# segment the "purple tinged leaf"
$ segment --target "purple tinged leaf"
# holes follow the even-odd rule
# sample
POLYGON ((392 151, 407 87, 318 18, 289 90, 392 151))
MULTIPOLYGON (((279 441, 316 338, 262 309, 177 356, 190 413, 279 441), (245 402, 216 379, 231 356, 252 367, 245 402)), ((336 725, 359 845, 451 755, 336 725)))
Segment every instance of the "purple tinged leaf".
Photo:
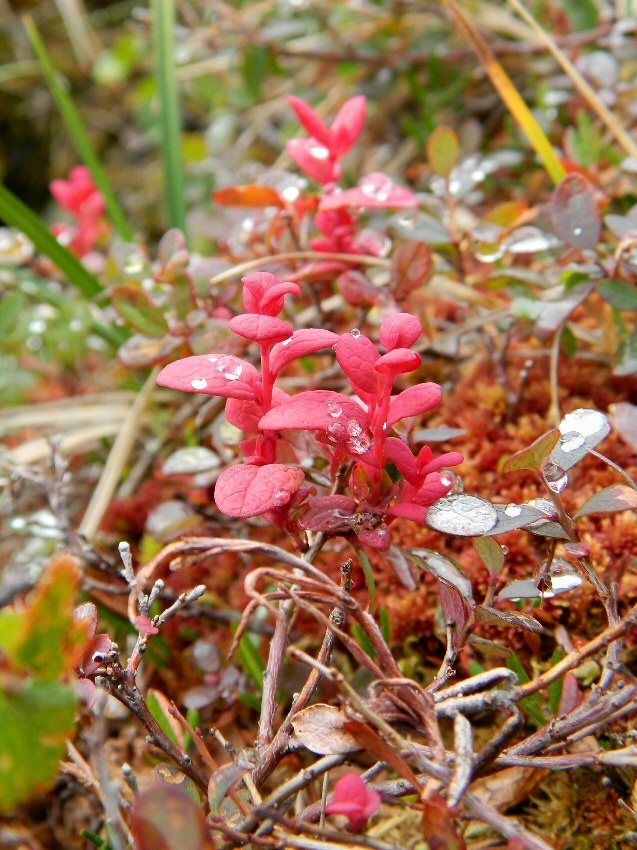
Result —
POLYGON ((480 605, 475 608, 475 617, 477 622, 494 625, 502 627, 503 624, 517 626, 536 633, 543 633, 545 630, 541 623, 529 614, 518 612, 501 611, 491 607, 480 605))
POLYGON ((301 527, 314 531, 330 532, 339 531, 347 531, 351 530, 351 524, 357 505, 354 499, 340 495, 334 495, 326 497, 314 499, 309 509, 300 521, 301 527))
POLYGON ((602 225, 596 198, 595 190, 591 183, 581 174, 570 174, 561 181, 554 191, 550 207, 553 224, 558 235, 570 245, 577 248, 594 250, 597 246, 600 237, 602 225))
POLYGON ((597 493, 586 502, 575 515, 574 520, 588 515, 614 513, 637 508, 637 491, 627 485, 617 484, 606 488, 597 493))
POLYGON ((392 567, 396 575, 404 587, 411 592, 415 591, 418 585, 413 573, 411 566, 408 560, 400 547, 393 545, 384 553, 384 558, 392 567))
POLYGON ((390 271, 390 286, 396 300, 401 302, 413 291, 424 285, 431 275, 432 269, 432 250, 426 242, 412 240, 403 243, 397 248, 392 257, 390 271))
POLYGON ((412 549, 404 552, 416 565, 456 588, 469 603, 474 604, 471 582, 459 565, 450 558, 428 549, 412 549))
POLYGON ((441 605, 446 624, 453 623, 457 632, 462 632, 467 621, 467 610, 465 601, 459 590, 451 584, 439 578, 438 580, 441 605))
POLYGON ((260 385, 260 376, 257 370, 252 364, 233 355, 213 354, 187 357, 167 365, 158 375, 157 383, 162 386, 187 392, 241 399, 252 399, 256 397, 255 388, 260 385))
POLYGON ((503 534, 516 529, 523 528, 535 522, 546 520, 546 516, 541 510, 525 505, 518 505, 512 503, 508 505, 494 505, 498 516, 496 525, 485 534, 492 536, 503 534))
POLYGON ((279 464, 269 464, 261 466, 246 464, 240 464, 224 470, 217 481, 214 495, 215 503, 220 511, 231 517, 248 517, 260 515, 274 507, 285 506, 295 492, 303 485, 305 476, 302 470, 296 466, 279 464))
POLYGON ((555 447, 561 435, 557 429, 553 429, 547 433, 543 435, 536 440, 528 447, 512 455, 506 462, 503 468, 504 472, 508 472, 526 470, 539 471, 555 447))
POLYGON ((402 419, 414 416, 419 416, 431 410, 440 404, 442 400, 442 390, 438 384, 430 382, 419 384, 408 388, 397 395, 391 398, 387 422, 389 427, 402 419))

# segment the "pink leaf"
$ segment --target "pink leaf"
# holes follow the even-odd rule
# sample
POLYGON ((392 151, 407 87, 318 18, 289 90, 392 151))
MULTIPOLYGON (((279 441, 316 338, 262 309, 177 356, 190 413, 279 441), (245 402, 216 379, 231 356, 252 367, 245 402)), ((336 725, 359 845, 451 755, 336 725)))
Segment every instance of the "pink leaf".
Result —
POLYGON ((300 295, 300 287, 296 283, 289 281, 282 281, 274 274, 267 272, 256 272, 242 278, 244 305, 247 313, 259 313, 274 316, 278 315, 283 308, 285 295, 291 294, 296 296, 300 295))
POLYGON ((389 437, 384 441, 384 450, 389 457, 395 464, 398 470, 409 483, 415 484, 418 480, 416 465, 416 460, 411 449, 401 438, 389 437))
POLYGON ((279 464, 268 464, 261 466, 242 464, 225 469, 217 481, 214 496, 217 507, 222 512, 231 517, 247 517, 260 515, 275 507, 279 507, 288 503, 293 493, 301 487, 304 481, 304 472, 296 466, 279 464))
POLYGON ((398 502, 388 510, 388 517, 401 517, 412 521, 422 525, 424 523, 427 511, 426 507, 409 502, 403 503, 398 502))
POLYGON ((330 348, 339 340, 339 336, 331 331, 320 329, 301 329, 295 331, 291 337, 273 347, 270 358, 270 368, 272 375, 276 376, 285 365, 297 359, 325 348, 330 348))
POLYGON ((377 812, 380 807, 382 799, 380 793, 369 788, 364 781, 358 774, 351 773, 344 776, 336 783, 332 802, 326 808, 326 814, 343 814, 350 820, 350 828, 354 831, 360 831, 365 827, 369 819, 377 812))
POLYGON ((372 173, 363 179, 357 188, 332 193, 323 197, 319 205, 320 211, 330 211, 350 207, 390 209, 417 207, 417 199, 411 190, 395 185, 384 173, 372 173))
POLYGON ((418 368, 422 362, 422 357, 418 353, 406 348, 396 348, 379 357, 374 367, 377 372, 390 376, 393 381, 398 375, 411 372, 418 368))
POLYGON ((408 388, 390 400, 390 406, 387 421, 390 426, 403 418, 420 415, 431 410, 442 402, 442 390, 438 384, 429 382, 419 384, 408 388))
POLYGON ((305 101, 291 94, 287 99, 297 115, 299 121, 308 133, 326 147, 331 148, 332 140, 332 135, 326 124, 314 109, 305 101))
POLYGON ((382 324, 380 330, 380 341, 387 351, 390 351, 397 348, 411 348, 422 334, 422 326, 418 318, 408 313, 401 312, 391 314, 382 324))
MULTIPOLYGON (((365 96, 357 96, 348 100, 339 111, 331 127, 331 142, 330 147, 333 155, 339 158, 343 156, 351 149, 362 133, 366 120, 367 104, 365 96)), ((310 133, 317 138, 316 133, 310 133)))
POLYGON ((339 364, 349 379, 355 391, 361 395, 376 398, 380 384, 378 375, 374 370, 374 366, 380 356, 372 342, 366 337, 356 332, 341 335, 336 346, 336 358, 339 364))
POLYGON ((135 626, 140 633, 148 635, 153 635, 158 633, 159 629, 155 626, 147 615, 139 615, 135 621, 135 626))
MULTIPOLYGON (((448 467, 456 466, 464 462, 464 457, 462 453, 458 452, 452 452, 446 453, 431 461, 427 456, 423 454, 424 450, 422 450, 418 457, 417 467, 419 476, 423 476, 441 469, 448 467), (423 461, 421 461, 421 455, 423 455, 423 461)), ((429 451, 429 458, 431 454, 429 451)))
POLYGON ((337 392, 325 390, 313 390, 300 393, 294 396, 288 402, 268 411, 259 423, 259 429, 264 430, 274 430, 278 431, 288 429, 326 431, 336 423, 345 425, 351 420, 358 421, 364 428, 367 423, 366 413, 359 404, 349 397, 337 392))
MULTIPOLYGON (((255 399, 237 399, 229 398, 226 404, 225 413, 227 421, 231 424, 245 432, 255 434, 259 432, 259 422, 263 416, 263 408, 261 402, 255 399)), ((291 399, 289 395, 275 386, 273 389, 272 401, 273 407, 284 403, 291 399)))
POLYGON ((428 507, 434 504, 434 502, 448 494, 452 485, 451 483, 444 483, 439 473, 433 472, 428 475, 416 494, 411 496, 412 501, 422 506, 428 507))
POLYGON ((332 156, 328 148, 324 146, 314 138, 308 139, 292 139, 288 141, 286 147, 288 152, 297 165, 318 183, 324 184, 339 180, 341 175, 341 170, 339 164, 332 156))
POLYGON ((247 313, 233 317, 230 321, 230 329, 237 334, 258 343, 275 343, 291 337, 294 330, 289 323, 269 315, 262 315, 255 313, 247 313))
POLYGON ((187 392, 221 396, 231 398, 247 399, 256 398, 255 388, 260 385, 260 375, 252 364, 233 355, 196 355, 176 361, 166 366, 158 375, 157 381, 159 385, 187 392))
POLYGON ((345 531, 351 528, 350 522, 356 509, 356 500, 339 494, 322 498, 314 499, 310 508, 301 520, 301 527, 315 531, 331 532, 339 530, 345 531))

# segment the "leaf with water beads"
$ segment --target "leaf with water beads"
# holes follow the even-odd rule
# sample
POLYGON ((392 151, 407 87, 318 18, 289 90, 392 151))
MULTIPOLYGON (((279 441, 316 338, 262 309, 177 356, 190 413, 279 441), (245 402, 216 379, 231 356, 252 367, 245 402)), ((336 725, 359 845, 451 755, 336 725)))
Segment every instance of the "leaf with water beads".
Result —
POLYGON ((350 397, 337 392, 326 390, 312 390, 296 394, 287 402, 267 412, 259 424, 260 430, 281 430, 288 429, 326 431, 334 424, 342 424, 344 430, 347 422, 358 422, 365 427, 368 416, 361 406, 350 397))
POLYGON ((513 530, 526 527, 532 523, 545 519, 545 515, 542 511, 527 505, 519 505, 511 503, 505 506, 497 504, 493 506, 496 510, 498 516, 496 524, 494 527, 485 533, 489 536, 493 536, 506 533, 513 530))
POLYGON ((482 535, 493 529, 498 520, 498 513, 494 505, 482 497, 468 494, 445 496, 429 508, 426 519, 426 524, 435 530, 449 534, 469 537, 482 535))
POLYGON ((277 507, 284 507, 290 500, 292 495, 302 486, 305 477, 303 471, 296 466, 280 464, 269 464, 261 466, 241 464, 226 469, 219 478, 215 488, 214 499, 219 510, 230 517, 246 517, 257 516, 277 507))
POLYGON ((637 491, 626 485, 618 484, 606 488, 597 493, 586 502, 575 515, 574 520, 588 515, 614 513, 637 508, 637 491))
POLYGON ((589 451, 603 441, 610 431, 610 423, 604 413, 592 409, 580 408, 565 416, 560 423, 559 430, 561 435, 558 442, 549 457, 549 462, 566 472, 573 467, 587 455, 589 451))
POLYGON ((475 618, 478 623, 483 623, 502 627, 504 624, 517 626, 536 633, 543 633, 545 630, 541 623, 533 617, 525 613, 517 612, 502 611, 486 606, 477 606, 475 610, 475 618))
POLYGON ((213 355, 189 356, 168 365, 158 374, 157 383, 162 386, 187 392, 234 398, 253 399, 256 395, 254 387, 260 384, 260 375, 252 364, 233 355, 213 355))

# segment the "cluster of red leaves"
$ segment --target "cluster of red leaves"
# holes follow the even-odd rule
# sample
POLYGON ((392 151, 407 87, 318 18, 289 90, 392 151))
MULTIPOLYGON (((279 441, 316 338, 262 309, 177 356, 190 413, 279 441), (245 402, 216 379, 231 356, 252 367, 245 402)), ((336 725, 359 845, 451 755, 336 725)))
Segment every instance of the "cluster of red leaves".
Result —
POLYGON ((105 204, 104 199, 94 183, 89 169, 84 166, 78 166, 72 169, 68 180, 54 179, 50 185, 51 193, 60 205, 64 209, 75 218, 75 224, 58 224, 52 230, 59 240, 64 241, 77 256, 83 257, 93 251, 97 243, 108 231, 108 226, 104 218, 105 212, 105 204))

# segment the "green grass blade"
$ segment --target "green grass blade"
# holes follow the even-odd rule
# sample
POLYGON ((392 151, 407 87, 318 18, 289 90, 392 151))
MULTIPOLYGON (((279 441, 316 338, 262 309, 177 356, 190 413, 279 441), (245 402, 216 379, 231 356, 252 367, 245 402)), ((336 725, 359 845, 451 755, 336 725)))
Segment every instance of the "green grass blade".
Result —
POLYGON ((111 185, 106 173, 92 144, 81 116, 63 85, 61 78, 43 41, 33 21, 29 16, 24 16, 23 22, 33 48, 52 95, 55 100, 67 130, 80 157, 90 170, 96 185, 104 199, 108 215, 119 234, 126 241, 132 241, 134 237, 133 231, 111 185))
POLYGON ((160 121, 161 143, 167 205, 170 226, 186 232, 186 210, 184 190, 184 173, 182 152, 180 107, 176 74, 174 33, 175 23, 175 0, 151 0, 154 57, 156 78, 160 104, 160 121))
POLYGON ((66 248, 62 246, 38 216, 9 190, 0 183, 0 217, 7 225, 15 228, 25 234, 33 243, 38 251, 48 257, 64 274, 70 283, 74 286, 88 299, 92 299, 104 290, 97 278, 85 268, 76 256, 66 248))

